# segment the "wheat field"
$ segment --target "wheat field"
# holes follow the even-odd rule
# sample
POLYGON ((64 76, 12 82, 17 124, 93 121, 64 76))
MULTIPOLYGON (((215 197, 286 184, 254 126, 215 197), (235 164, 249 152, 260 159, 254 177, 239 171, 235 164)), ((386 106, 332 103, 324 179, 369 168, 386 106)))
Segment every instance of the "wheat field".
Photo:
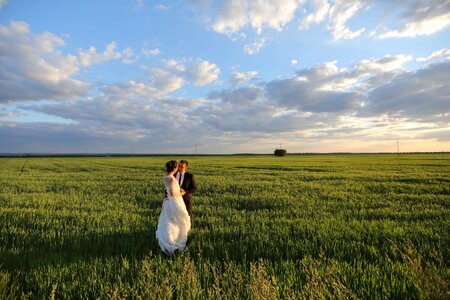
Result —
POLYGON ((409 299, 441 299, 450 298, 450 154, 338 154, 334 155, 292 155, 277 157, 263 155, 231 156, 75 157, 42 157, 0 158, 0 299, 28 298, 33 299, 211 299, 375 299, 386 298, 409 299), (163 196, 164 163, 171 159, 188 159, 190 170, 195 176, 198 188, 194 195, 193 228, 189 233, 188 249, 168 258, 160 251, 155 236, 155 232, 163 196))

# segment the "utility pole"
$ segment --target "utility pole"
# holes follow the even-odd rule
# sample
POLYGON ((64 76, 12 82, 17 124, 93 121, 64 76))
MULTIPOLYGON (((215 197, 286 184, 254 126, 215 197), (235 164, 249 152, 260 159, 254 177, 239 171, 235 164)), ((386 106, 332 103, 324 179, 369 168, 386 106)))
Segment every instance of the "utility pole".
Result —
POLYGON ((195 155, 197 155, 197 145, 195 143, 195 155))
POLYGON ((397 140, 397 152, 399 155, 399 140, 397 140))

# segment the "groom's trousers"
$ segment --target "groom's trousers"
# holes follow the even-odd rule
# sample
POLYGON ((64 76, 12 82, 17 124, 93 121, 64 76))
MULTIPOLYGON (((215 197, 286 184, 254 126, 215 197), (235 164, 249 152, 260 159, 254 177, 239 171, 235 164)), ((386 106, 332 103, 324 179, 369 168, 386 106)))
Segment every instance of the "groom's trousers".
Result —
POLYGON ((188 194, 183 196, 183 200, 185 204, 186 208, 191 220, 191 227, 192 225, 192 197, 188 194))

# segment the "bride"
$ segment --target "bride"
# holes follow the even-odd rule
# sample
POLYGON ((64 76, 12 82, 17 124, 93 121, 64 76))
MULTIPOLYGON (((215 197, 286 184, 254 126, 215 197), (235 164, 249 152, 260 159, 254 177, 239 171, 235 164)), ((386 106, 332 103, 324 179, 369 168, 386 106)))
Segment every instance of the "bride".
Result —
POLYGON ((183 190, 181 190, 178 182, 173 175, 176 174, 178 163, 173 160, 166 163, 167 174, 164 178, 164 183, 167 193, 167 197, 164 199, 160 216, 156 232, 156 237, 158 241, 159 245, 163 252, 169 255, 173 254, 177 249, 182 250, 185 248, 187 240, 187 234, 191 227, 190 218, 183 200, 182 195, 183 190))

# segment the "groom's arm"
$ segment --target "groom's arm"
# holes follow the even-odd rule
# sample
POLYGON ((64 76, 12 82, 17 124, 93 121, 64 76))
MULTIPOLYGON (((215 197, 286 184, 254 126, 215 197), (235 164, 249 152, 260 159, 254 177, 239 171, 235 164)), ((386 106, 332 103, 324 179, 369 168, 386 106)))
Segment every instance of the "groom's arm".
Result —
POLYGON ((186 189, 185 190, 186 194, 190 194, 195 192, 194 191, 196 190, 196 185, 194 177, 195 176, 191 174, 191 178, 190 183, 186 189))

